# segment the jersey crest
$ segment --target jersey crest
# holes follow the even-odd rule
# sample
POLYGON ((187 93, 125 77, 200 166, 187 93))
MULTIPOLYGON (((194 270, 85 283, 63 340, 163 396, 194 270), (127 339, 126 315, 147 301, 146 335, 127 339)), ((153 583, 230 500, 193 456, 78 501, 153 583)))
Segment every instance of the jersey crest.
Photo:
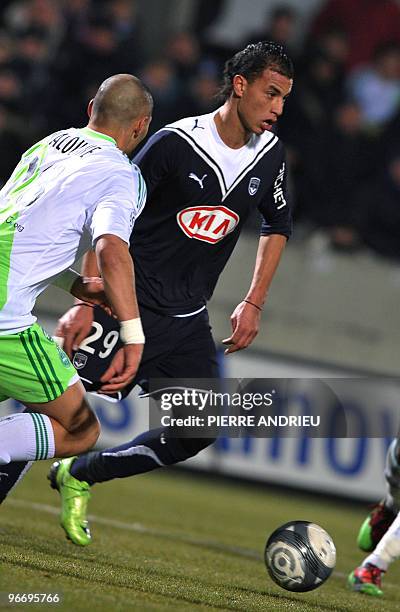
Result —
POLYGON ((76 369, 81 369, 85 366, 87 362, 88 356, 80 352, 76 352, 73 358, 73 364, 76 369))
POLYGON ((254 196, 257 192, 261 181, 260 178, 256 177, 251 177, 248 186, 248 191, 251 196, 254 196))

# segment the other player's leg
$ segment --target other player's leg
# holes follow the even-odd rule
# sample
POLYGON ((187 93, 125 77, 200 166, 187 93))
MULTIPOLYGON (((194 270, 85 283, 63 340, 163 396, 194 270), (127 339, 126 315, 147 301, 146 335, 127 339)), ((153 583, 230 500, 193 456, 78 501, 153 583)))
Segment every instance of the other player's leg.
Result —
POLYGON ((381 582, 382 577, 389 567, 392 562, 400 558, 400 514, 399 512, 391 525, 374 550, 370 555, 365 558, 361 566, 357 567, 350 575, 348 579, 348 583, 351 590, 377 596, 382 595, 381 582))
POLYGON ((384 499, 375 506, 366 518, 362 524, 358 534, 357 541, 359 548, 365 552, 369 552, 373 551, 392 523, 400 509, 400 439, 396 438, 391 444, 388 450, 386 459, 385 476, 388 487, 388 491, 384 499))

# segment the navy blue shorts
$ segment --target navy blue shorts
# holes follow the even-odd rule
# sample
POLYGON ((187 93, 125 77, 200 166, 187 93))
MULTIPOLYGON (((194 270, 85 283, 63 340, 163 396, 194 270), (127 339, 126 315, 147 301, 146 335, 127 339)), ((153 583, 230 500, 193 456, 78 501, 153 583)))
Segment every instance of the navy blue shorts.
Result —
MULTIPOLYGON (((123 390, 121 400, 138 384, 147 392, 149 378, 219 378, 219 372, 216 348, 211 332, 207 309, 198 314, 187 317, 171 317, 140 306, 141 319, 146 339, 142 359, 135 380, 123 390)), ((117 350, 122 346, 118 337, 119 323, 98 307, 94 307, 94 327, 84 343, 75 353, 72 360, 87 390, 94 391, 101 387, 100 378, 109 366, 117 350), (110 352, 110 345, 114 344, 110 352)))

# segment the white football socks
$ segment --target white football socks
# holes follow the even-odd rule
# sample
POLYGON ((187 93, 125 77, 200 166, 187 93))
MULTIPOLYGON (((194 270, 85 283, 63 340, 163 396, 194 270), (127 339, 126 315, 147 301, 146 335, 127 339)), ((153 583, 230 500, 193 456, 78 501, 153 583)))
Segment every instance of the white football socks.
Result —
POLYGON ((400 557, 400 513, 399 513, 390 527, 378 544, 373 552, 364 560, 363 565, 370 563, 376 566, 386 572, 391 563, 400 557))
POLYGON ((9 463, 15 461, 25 461, 46 459, 54 457, 55 449, 54 434, 50 419, 45 415, 38 413, 18 413, 9 415, 0 419, 0 465, 9 463))

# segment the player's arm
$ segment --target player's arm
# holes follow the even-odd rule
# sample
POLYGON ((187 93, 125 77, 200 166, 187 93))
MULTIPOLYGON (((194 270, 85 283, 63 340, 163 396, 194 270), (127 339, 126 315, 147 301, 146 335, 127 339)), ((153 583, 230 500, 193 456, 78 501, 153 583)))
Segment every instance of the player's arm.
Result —
POLYGON ((258 333, 260 323, 261 313, 266 297, 287 240, 286 236, 276 234, 276 235, 261 236, 259 242, 252 282, 244 300, 237 306, 231 316, 232 331, 232 335, 222 342, 229 346, 224 353, 228 354, 243 349, 250 345, 258 333))
MULTIPOLYGON (((67 354, 72 358, 72 351, 77 349, 81 343, 89 334, 91 330, 93 321, 93 307, 87 302, 76 296, 75 305, 66 312, 59 320, 55 332, 55 336, 67 354)), ((82 261, 81 273, 83 277, 90 278, 99 277, 100 273, 95 252, 90 249, 85 255, 82 261)))
POLYGON ((133 379, 139 365, 145 340, 141 323, 135 288, 134 267, 128 244, 118 236, 110 234, 104 234, 97 239, 95 249, 97 262, 104 284, 104 289, 108 302, 121 325, 120 337, 124 345, 118 357, 114 359, 110 367, 101 378, 103 385, 100 391, 112 393, 123 388, 133 379))
POLYGON ((237 306, 231 316, 232 333, 230 337, 222 341, 229 346, 224 353, 228 354, 243 349, 250 345, 258 333, 260 322, 261 312, 284 248, 291 233, 292 225, 291 213, 289 201, 289 194, 287 188, 286 165, 282 150, 279 162, 276 178, 264 201, 260 204, 259 209, 263 217, 260 240, 251 284, 245 299, 237 306))
POLYGON ((101 378, 103 384, 100 390, 107 393, 113 393, 123 388, 132 381, 139 365, 145 340, 140 318, 136 295, 133 260, 129 250, 130 238, 134 223, 143 208, 146 198, 146 186, 138 168, 132 164, 127 164, 119 169, 118 174, 110 171, 102 194, 91 217, 87 222, 87 228, 91 234, 99 271, 104 283, 104 289, 108 303, 120 323, 120 337, 123 347, 114 358, 111 365, 101 378))
POLYGON ((105 297, 103 281, 99 276, 97 271, 92 276, 80 274, 71 268, 69 268, 52 280, 52 284, 70 293, 76 298, 78 302, 84 301, 94 305, 100 305, 104 303, 106 298, 105 297))
MULTIPOLYGON (((127 245, 134 220, 140 213, 143 207, 146 195, 146 189, 140 174, 136 168, 136 179, 133 183, 128 180, 128 189, 126 184, 120 185, 119 194, 115 193, 115 185, 111 183, 109 194, 104 194, 104 200, 97 208, 89 224, 88 230, 98 238, 107 232, 107 228, 111 227, 110 234, 116 237, 119 235, 127 245), (134 203, 134 210, 132 211, 132 199, 134 203), (143 195, 139 198, 139 192, 143 195)), ((90 304, 76 300, 75 305, 60 318, 55 334, 62 340, 64 349, 71 358, 72 353, 90 333, 93 322, 93 309, 90 304)), ((88 277, 95 277, 100 275, 99 262, 93 250, 86 252, 82 262, 82 275, 88 277)), ((125 286, 121 281, 121 287, 125 286)), ((114 180, 110 176, 110 181, 114 180)))
POLYGON ((109 305, 119 321, 123 321, 139 317, 139 311, 136 296, 134 281, 134 270, 132 257, 129 251, 129 245, 117 235, 107 234, 98 238, 95 249, 96 260, 104 285, 104 289, 109 305))
POLYGON ((100 276, 99 266, 98 265, 95 250, 91 250, 87 251, 84 256, 82 260, 81 271, 81 275, 89 277, 96 277, 100 276))

